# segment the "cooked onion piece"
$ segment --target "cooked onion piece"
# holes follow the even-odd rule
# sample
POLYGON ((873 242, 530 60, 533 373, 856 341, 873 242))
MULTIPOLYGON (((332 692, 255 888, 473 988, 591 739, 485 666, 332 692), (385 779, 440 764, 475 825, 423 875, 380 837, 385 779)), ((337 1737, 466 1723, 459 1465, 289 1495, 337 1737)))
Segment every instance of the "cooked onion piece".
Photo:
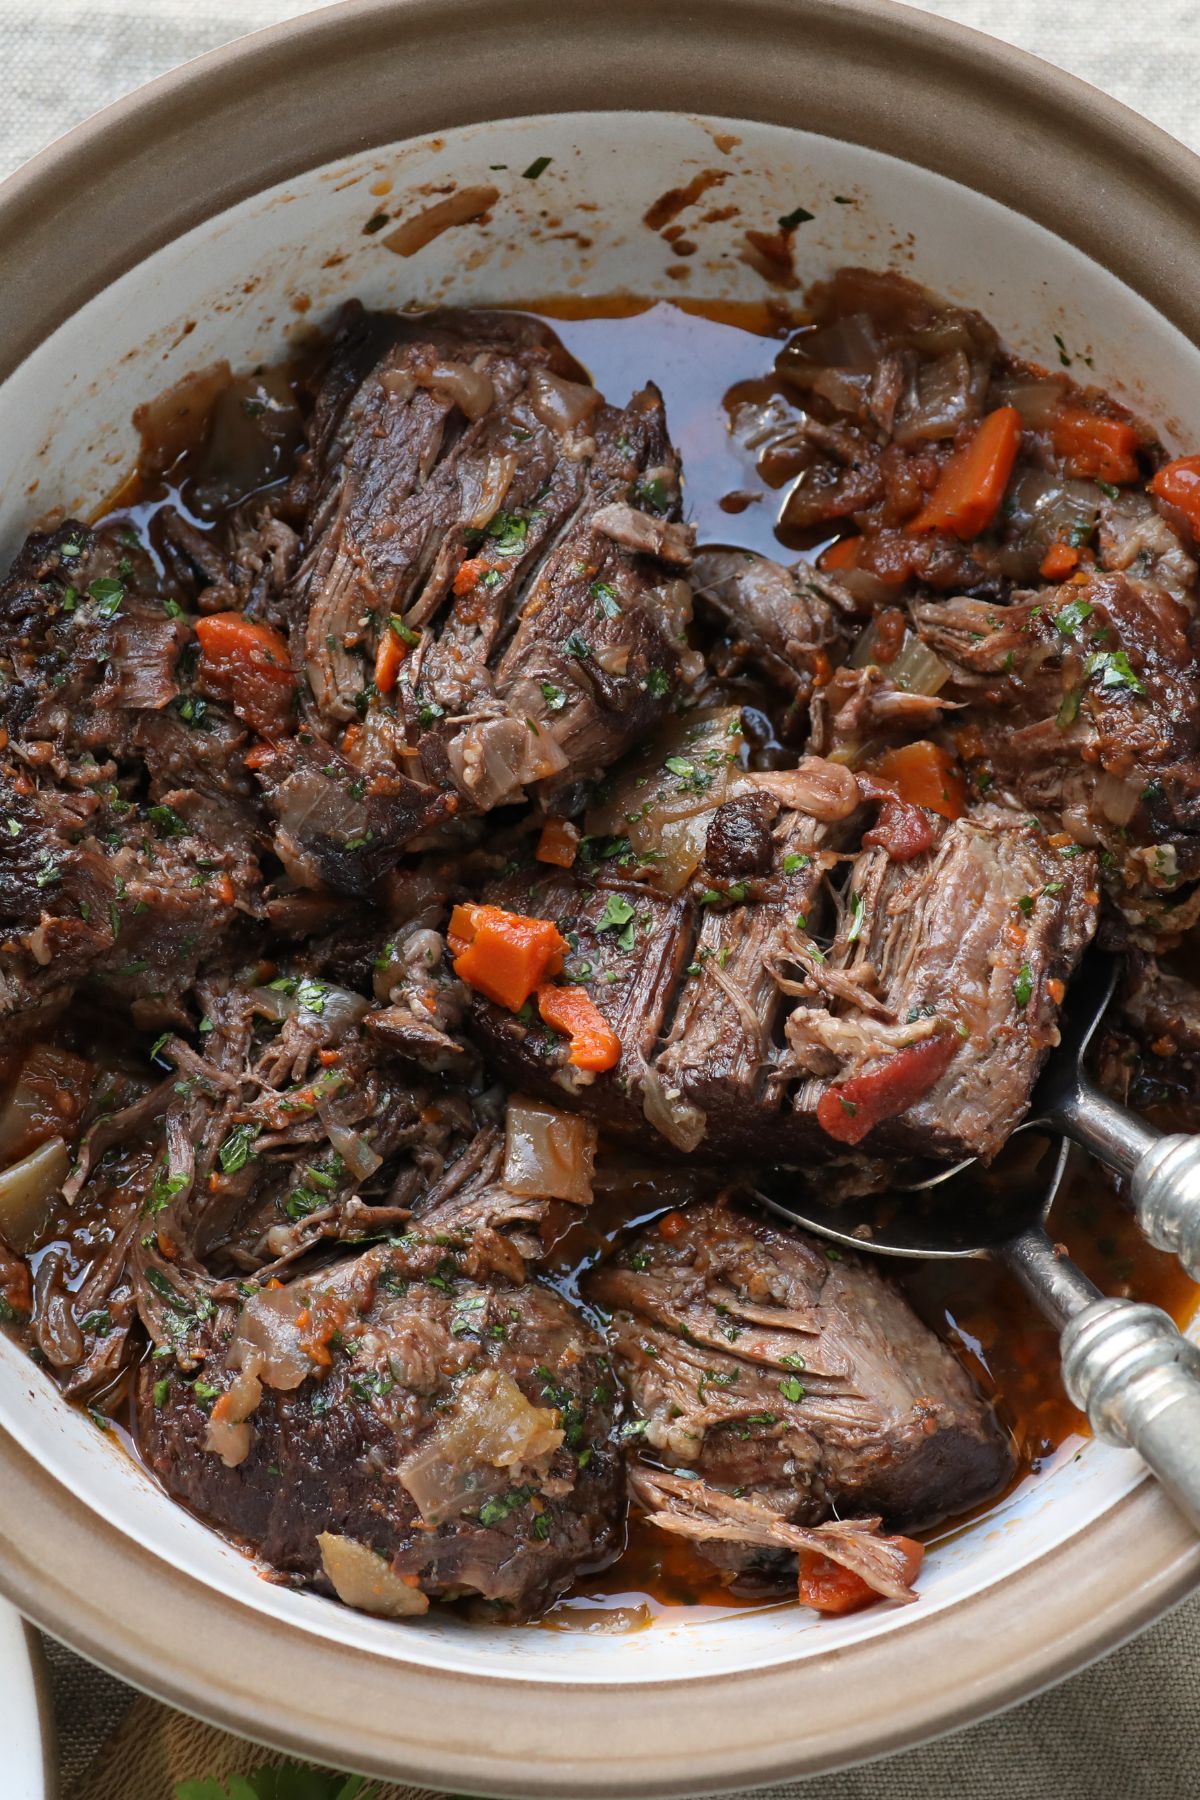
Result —
POLYGON ((598 1137, 597 1125, 581 1115, 570 1114, 522 1095, 509 1100, 506 1115, 505 1155, 502 1176, 505 1187, 519 1196, 561 1199, 588 1206, 593 1198, 593 1176, 598 1137))
POLYGON ((357 1540, 324 1531, 317 1536, 324 1571, 343 1604, 376 1616, 395 1619, 422 1615, 428 1611, 429 1601, 424 1593, 395 1574, 385 1559, 357 1540))
POLYGON ((23 1254, 32 1250, 50 1218, 54 1203, 70 1168, 70 1154, 62 1138, 55 1135, 25 1157, 0 1173, 0 1233, 11 1248, 23 1254))

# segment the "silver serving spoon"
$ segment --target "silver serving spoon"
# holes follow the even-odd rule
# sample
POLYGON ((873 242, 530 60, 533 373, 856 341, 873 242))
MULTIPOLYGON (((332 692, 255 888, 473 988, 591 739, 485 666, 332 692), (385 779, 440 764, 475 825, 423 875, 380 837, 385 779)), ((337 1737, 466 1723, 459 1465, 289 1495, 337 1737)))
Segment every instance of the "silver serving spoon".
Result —
MULTIPOLYGON (((1017 1132, 1044 1130, 1064 1135, 1128 1180, 1138 1225, 1153 1246, 1176 1255, 1191 1278, 1200 1282, 1200 1136, 1164 1133, 1095 1088, 1084 1069, 1085 1055, 1114 995, 1119 973, 1118 960, 1093 946, 1086 954, 1073 981, 1060 1021, 1060 1044, 1050 1055, 1032 1098, 1030 1113, 1017 1132)), ((972 1158, 903 1185, 914 1194, 954 1182, 977 1165, 972 1158)))
POLYGON ((773 1213, 824 1238, 860 1251, 912 1258, 994 1258, 1011 1270, 1043 1314, 1059 1329, 1064 1383, 1073 1402, 1086 1412, 1096 1436, 1136 1450, 1184 1514, 1200 1530, 1200 1348, 1185 1338, 1165 1311, 1148 1304, 1103 1296, 1046 1231, 1047 1218, 1075 1151, 1068 1141, 1029 1132, 1015 1139, 989 1169, 975 1164, 957 1182, 921 1192, 825 1203, 805 1195, 802 1212, 774 1192, 756 1191, 756 1198, 773 1213))

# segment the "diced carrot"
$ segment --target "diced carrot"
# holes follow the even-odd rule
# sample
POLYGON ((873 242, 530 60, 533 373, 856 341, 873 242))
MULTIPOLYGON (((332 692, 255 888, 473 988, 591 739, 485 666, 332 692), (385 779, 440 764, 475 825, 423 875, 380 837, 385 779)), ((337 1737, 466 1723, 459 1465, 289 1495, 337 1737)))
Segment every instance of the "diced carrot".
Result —
POLYGON ((835 1141, 851 1145, 859 1143, 878 1124, 899 1114, 927 1094, 949 1067, 960 1041, 954 1033, 945 1032, 899 1049, 855 1077, 825 1089, 817 1106, 818 1125, 835 1141))
POLYGON ((482 577, 491 569, 492 565, 481 556, 464 561, 455 574, 452 586, 452 592, 458 598, 472 591, 482 577))
POLYGON ((390 693, 395 687, 400 668, 406 655, 406 647, 398 634, 388 625, 381 635, 377 649, 374 673, 375 688, 382 697, 390 693))
POLYGON ((1080 552, 1077 548, 1062 542, 1056 542, 1047 549, 1040 566, 1040 573, 1043 578, 1053 581, 1059 581, 1072 574, 1080 560, 1080 552))
POLYGON ((823 571, 836 571, 857 568, 863 540, 858 536, 845 536, 835 540, 824 548, 818 558, 817 567, 823 571))
POLYGON ((621 1052, 620 1041, 586 990, 582 987, 545 984, 537 989, 538 1012, 546 1024, 569 1035, 571 1040, 569 1061, 572 1066, 598 1073, 608 1070, 618 1062, 621 1052))
POLYGON ((952 532, 964 541, 978 536, 994 520, 1008 483, 1020 445, 1021 419, 1015 408, 1007 406, 996 409, 985 417, 968 445, 952 457, 920 513, 906 527, 909 533, 939 530, 952 532))
POLYGON ((1071 477, 1096 479, 1115 484, 1135 481, 1139 472, 1135 454, 1139 441, 1137 433, 1130 423, 1069 405, 1059 411, 1051 421, 1050 428, 1054 449, 1063 461, 1065 473, 1071 477))
POLYGON ((928 740, 918 740, 884 753, 875 765, 877 773, 885 779, 896 783, 899 798, 912 805, 925 807, 952 821, 958 819, 965 809, 965 784, 948 751, 928 740))
POLYGON ((819 689, 829 684, 832 678, 833 670, 829 656, 822 648, 810 652, 809 659, 814 689, 819 689))
POLYGON ((676 1208, 661 1217, 658 1223, 659 1234, 665 1239, 671 1240, 678 1236, 686 1227, 686 1219, 684 1214, 676 1208))
POLYGON ((195 627, 200 646, 198 674, 207 690, 215 697, 228 701, 244 722, 264 737, 280 737, 296 729, 293 705, 297 685, 286 640, 271 627, 234 611, 199 618, 195 627))
POLYGON ((568 821, 551 817, 547 819, 542 829, 535 853, 536 860, 562 868, 569 868, 575 863, 580 837, 579 829, 568 821))
POLYGON ((543 983, 560 972, 568 946, 552 921, 515 914, 494 906, 474 904, 454 907, 448 934, 449 947, 456 952, 453 967, 461 979, 478 991, 515 1013, 543 983))
POLYGON ((1200 454, 1190 454, 1168 463, 1153 476, 1149 483, 1150 491, 1183 514, 1194 534, 1200 539, 1200 454))
POLYGON ((318 1060, 322 1066, 327 1068, 336 1065, 340 1058, 340 1052, 332 1049, 322 1049, 317 1052, 318 1060))
POLYGON ((235 900, 235 887, 228 872, 222 871, 214 883, 214 891, 219 901, 227 907, 233 907, 235 900))
MULTIPOLYGON (((856 1611, 883 1598, 861 1576, 815 1551, 801 1551, 798 1560, 798 1596, 801 1603, 821 1612, 836 1616, 856 1611)), ((908 1585, 912 1584, 923 1562, 924 1546, 915 1540, 897 1536, 884 1540, 904 1552, 904 1566, 899 1572, 908 1585)))

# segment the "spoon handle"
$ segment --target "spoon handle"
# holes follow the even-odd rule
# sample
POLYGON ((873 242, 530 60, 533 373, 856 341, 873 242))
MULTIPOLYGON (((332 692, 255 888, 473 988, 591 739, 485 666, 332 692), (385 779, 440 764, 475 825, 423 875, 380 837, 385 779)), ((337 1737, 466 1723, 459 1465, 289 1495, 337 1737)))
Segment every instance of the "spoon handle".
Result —
POLYGON ((1129 1179, 1138 1223, 1144 1235, 1158 1248, 1176 1255, 1191 1278, 1200 1282, 1200 1136, 1163 1134, 1083 1080, 1074 1089, 1058 1098, 1048 1115, 1050 1121, 1086 1150, 1129 1179))
POLYGON ((1159 1137, 1141 1157, 1131 1174, 1131 1191, 1138 1223, 1152 1245, 1176 1255, 1191 1278, 1200 1282, 1200 1136, 1170 1134, 1159 1137))
POLYGON ((1200 1529, 1200 1348, 1185 1338, 1167 1314, 1154 1306, 1128 1300, 1103 1298, 1094 1302, 1069 1320, 1061 1339, 1064 1381, 1071 1399, 1086 1412, 1097 1436, 1136 1450, 1187 1518, 1200 1529))
POLYGON ((1030 1226, 998 1251, 999 1259, 1011 1270, 1046 1317, 1060 1328, 1064 1383, 1073 1402, 1086 1413, 1096 1435, 1136 1450, 1187 1518, 1200 1529, 1200 1348, 1186 1339, 1166 1313, 1153 1306, 1129 1300, 1104 1297, 1040 1226, 1030 1226))

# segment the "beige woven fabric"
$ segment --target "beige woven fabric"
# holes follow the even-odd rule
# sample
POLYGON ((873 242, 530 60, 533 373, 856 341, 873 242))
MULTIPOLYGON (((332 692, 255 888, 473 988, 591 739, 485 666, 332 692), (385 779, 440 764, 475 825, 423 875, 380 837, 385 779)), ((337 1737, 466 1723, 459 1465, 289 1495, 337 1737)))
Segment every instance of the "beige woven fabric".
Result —
MULTIPOLYGON (((770 1800, 1083 1800, 1198 1800, 1200 1787, 1200 1598, 1094 1669, 1006 1715, 914 1752, 855 1771, 771 1790, 770 1800)), ((0 0, 0 176, 112 99, 165 70, 260 26, 315 9, 318 0, 0 0)), ((991 0, 933 0, 930 9, 1003 37, 1089 79, 1200 150, 1200 0, 991 0)), ((179 1780, 243 1772, 280 1759, 149 1701, 54 1645, 48 1647, 58 1712, 63 1800, 172 1800, 179 1780)), ((436 1800, 416 1789, 380 1787, 375 1800, 436 1800)), ((3 1751, 0 1745, 0 1800, 3 1796, 3 1751)))

